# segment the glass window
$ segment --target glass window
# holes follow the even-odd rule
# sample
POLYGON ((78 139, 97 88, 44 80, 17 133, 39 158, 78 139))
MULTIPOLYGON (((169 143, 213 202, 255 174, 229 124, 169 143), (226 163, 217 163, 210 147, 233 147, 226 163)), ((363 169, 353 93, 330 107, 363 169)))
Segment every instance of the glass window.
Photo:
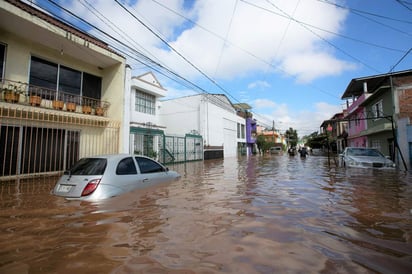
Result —
POLYGON ((81 87, 81 72, 71 69, 67 67, 62 66, 60 67, 59 76, 59 91, 61 91, 77 95, 80 95, 81 87))
POLYGON ((6 47, 5 45, 0 43, 0 79, 3 79, 4 77, 5 60, 6 52, 6 47))
POLYGON ((91 98, 97 99, 101 99, 101 91, 102 81, 101 77, 95 76, 87 73, 83 73, 82 94, 84 96, 91 98))
POLYGON ((139 166, 141 174, 142 173, 147 173, 160 172, 164 171, 164 168, 158 163, 157 162, 147 158, 141 157, 135 157, 136 160, 139 166))
POLYGON ((67 93, 79 96, 80 95, 96 99, 101 99, 101 93, 102 81, 101 77, 96 76, 63 66, 32 56, 31 58, 30 73, 30 84, 32 85, 50 89, 54 91, 58 90, 67 93))
POLYGON ((104 172, 107 164, 107 160, 102 158, 82 158, 71 168, 69 174, 72 175, 103 175, 104 172))
POLYGON ((245 138, 245 126, 243 123, 241 126, 241 138, 245 138))
POLYGON ((155 113, 155 96, 136 90, 135 105, 135 110, 142 113, 145 113, 154 115, 155 113))
POLYGON ((30 71, 30 76, 29 81, 30 85, 34 85, 37 86, 51 89, 56 90, 57 86, 58 65, 32 56, 31 60, 30 71))
POLYGON ((374 118, 379 118, 384 116, 383 111, 383 105, 382 100, 378 102, 372 106, 372 110, 373 112, 374 118))
POLYGON ((132 157, 128 157, 120 161, 116 169, 116 174, 119 175, 124 175, 137 174, 137 172, 135 164, 132 157))

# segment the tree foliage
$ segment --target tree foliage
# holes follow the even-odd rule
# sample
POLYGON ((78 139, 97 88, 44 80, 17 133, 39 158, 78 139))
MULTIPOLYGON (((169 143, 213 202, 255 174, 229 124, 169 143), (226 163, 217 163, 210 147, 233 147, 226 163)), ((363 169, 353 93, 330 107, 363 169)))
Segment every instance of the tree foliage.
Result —
POLYGON ((318 134, 318 132, 314 132, 305 138, 307 139, 306 144, 306 145, 312 148, 321 148, 327 146, 328 144, 327 134, 326 133, 318 134))
POLYGON ((258 135, 256 140, 256 144, 258 148, 259 152, 259 153, 263 153, 263 154, 271 148, 274 144, 275 143, 266 141, 265 136, 263 135, 258 135))
POLYGON ((285 137, 287 141, 288 146, 291 147, 296 147, 298 142, 298 135, 296 130, 291 127, 285 132, 285 137))

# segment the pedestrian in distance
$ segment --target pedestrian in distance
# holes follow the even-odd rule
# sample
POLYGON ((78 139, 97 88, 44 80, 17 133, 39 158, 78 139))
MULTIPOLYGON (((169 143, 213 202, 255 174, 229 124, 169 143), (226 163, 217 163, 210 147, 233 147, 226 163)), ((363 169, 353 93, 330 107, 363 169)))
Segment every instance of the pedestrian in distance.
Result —
POLYGON ((306 147, 301 148, 299 151, 301 159, 302 158, 306 158, 306 157, 308 154, 306 147))

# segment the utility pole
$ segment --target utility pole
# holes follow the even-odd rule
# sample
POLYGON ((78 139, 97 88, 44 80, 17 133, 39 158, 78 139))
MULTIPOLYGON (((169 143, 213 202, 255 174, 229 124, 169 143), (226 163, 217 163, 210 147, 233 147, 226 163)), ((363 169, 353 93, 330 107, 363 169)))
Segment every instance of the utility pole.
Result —
POLYGON ((275 122, 273 119, 272 133, 272 140, 274 144, 275 142, 275 122))

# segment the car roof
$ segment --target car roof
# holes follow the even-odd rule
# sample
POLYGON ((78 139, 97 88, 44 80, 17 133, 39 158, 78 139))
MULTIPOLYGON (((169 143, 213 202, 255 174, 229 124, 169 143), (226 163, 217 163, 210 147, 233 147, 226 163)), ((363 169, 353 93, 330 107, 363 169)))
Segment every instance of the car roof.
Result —
POLYGON ((346 149, 364 149, 367 150, 365 149, 370 150, 378 150, 375 148, 361 147, 346 147, 346 149))
POLYGON ((84 157, 81 158, 105 158, 109 160, 117 160, 122 159, 126 157, 139 157, 151 159, 152 158, 142 155, 137 155, 124 153, 121 153, 117 154, 109 154, 95 155, 84 157))

